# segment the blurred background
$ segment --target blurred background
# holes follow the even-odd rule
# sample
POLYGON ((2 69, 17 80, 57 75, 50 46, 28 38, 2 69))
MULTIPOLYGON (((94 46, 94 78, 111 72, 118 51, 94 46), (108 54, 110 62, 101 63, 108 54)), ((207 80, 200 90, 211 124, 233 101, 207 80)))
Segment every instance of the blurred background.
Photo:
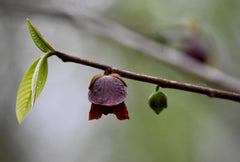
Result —
POLYGON ((162 89, 168 95, 168 107, 160 115, 156 115, 148 106, 148 96, 154 91, 155 86, 151 84, 125 79, 128 85, 129 96, 126 102, 131 120, 119 121, 114 115, 102 116, 101 120, 88 121, 88 115, 91 104, 87 98, 89 82, 95 74, 103 74, 101 70, 73 63, 63 63, 56 57, 49 58, 49 69, 48 78, 44 89, 33 109, 20 126, 15 116, 15 104, 18 87, 25 73, 35 59, 42 55, 31 39, 25 19, 29 17, 32 22, 39 30, 45 39, 56 49, 72 55, 110 65, 118 68, 173 80, 207 86, 210 86, 198 78, 194 77, 175 68, 167 65, 145 54, 139 53, 102 36, 98 36, 88 30, 74 25, 64 18, 39 13, 35 14, 14 10, 5 10, 3 6, 8 5, 17 7, 21 5, 43 9, 57 9, 61 10, 64 6, 83 7, 120 23, 153 39, 157 38, 163 26, 182 24, 186 19, 193 18, 199 21, 200 26, 210 35, 214 45, 214 52, 211 51, 212 65, 236 77, 240 77, 240 57, 239 53, 240 37, 239 31, 240 27, 240 1, 234 0, 178 0, 140 0, 136 1, 122 0, 26 0, 19 1, 15 0, 0 0, 0 53, 0 162, 7 162, 77 162, 81 161, 88 162, 96 161, 101 162, 143 162, 147 161, 156 162, 162 161, 195 162, 240 162, 240 107, 239 103, 226 100, 212 99, 202 95, 171 89, 162 89))

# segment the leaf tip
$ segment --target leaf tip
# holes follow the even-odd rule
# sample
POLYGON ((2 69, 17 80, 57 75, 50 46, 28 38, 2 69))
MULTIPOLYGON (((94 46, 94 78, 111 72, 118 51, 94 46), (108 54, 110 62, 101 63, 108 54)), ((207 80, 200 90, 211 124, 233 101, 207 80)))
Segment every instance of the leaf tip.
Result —
POLYGON ((24 119, 25 118, 21 115, 17 113, 16 115, 17 117, 18 124, 20 125, 24 119))
POLYGON ((32 25, 31 20, 30 22, 29 18, 26 19, 28 25, 32 25))
POLYGON ((50 52, 55 53, 56 51, 41 35, 40 33, 37 29, 31 22, 28 18, 26 20, 28 25, 29 31, 33 41, 38 48, 43 52, 46 53, 46 52, 50 52))

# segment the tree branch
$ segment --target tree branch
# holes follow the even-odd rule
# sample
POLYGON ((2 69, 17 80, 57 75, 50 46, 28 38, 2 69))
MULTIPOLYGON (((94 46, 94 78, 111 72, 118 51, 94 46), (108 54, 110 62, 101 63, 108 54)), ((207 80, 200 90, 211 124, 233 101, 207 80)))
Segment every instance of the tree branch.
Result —
POLYGON ((69 7, 62 10, 60 9, 51 9, 35 8, 32 6, 11 5, 7 4, 0 4, 1 11, 20 12, 25 12, 33 14, 44 14, 50 16, 54 16, 64 18, 73 22, 77 23, 85 28, 105 37, 109 38, 127 47, 151 56, 178 69, 182 69, 208 82, 226 89, 231 91, 240 92, 240 80, 221 71, 215 68, 211 67, 207 65, 201 64, 190 58, 178 51, 172 48, 162 45, 135 32, 114 21, 102 17, 97 14, 83 8, 76 8, 69 7))
POLYGON ((119 43, 127 47, 151 56, 178 69, 181 69, 206 81, 213 84, 235 92, 240 92, 240 80, 229 75, 215 68, 205 64, 202 64, 189 57, 181 52, 167 46, 161 44, 143 36, 136 32, 127 28, 120 24, 112 20, 107 19, 101 16, 83 8, 74 8, 70 7, 65 9, 64 11, 71 19, 87 29, 92 31, 98 34, 114 40, 119 43))
POLYGON ((72 62, 81 64, 85 65, 104 70, 108 68, 110 68, 113 73, 117 73, 126 78, 133 79, 139 81, 151 83, 156 84, 164 88, 169 88, 176 89, 193 92, 201 94, 204 94, 210 97, 212 97, 226 99, 235 101, 240 102, 240 94, 232 92, 225 91, 216 89, 199 86, 186 83, 182 83, 170 80, 155 77, 136 73, 115 68, 107 65, 101 64, 83 59, 77 57, 71 56, 61 52, 57 52, 55 55, 60 58, 63 62, 72 62))

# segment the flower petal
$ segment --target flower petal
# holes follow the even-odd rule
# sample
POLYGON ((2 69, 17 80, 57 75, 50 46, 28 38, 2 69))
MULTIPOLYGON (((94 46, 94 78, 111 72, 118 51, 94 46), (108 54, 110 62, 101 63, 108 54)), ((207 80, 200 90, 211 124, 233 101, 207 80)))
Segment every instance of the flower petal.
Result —
POLYGON ((121 104, 114 106, 115 108, 114 112, 113 112, 119 120, 123 120, 128 119, 129 121, 129 117, 127 108, 124 102, 121 103, 121 104))
POLYGON ((89 91, 88 96, 89 101, 95 104, 105 106, 112 106, 117 105, 121 103, 127 99, 128 95, 128 93, 126 87, 123 83, 122 81, 115 77, 111 76, 103 76, 96 80, 94 84, 89 91))
POLYGON ((97 119, 101 118, 102 114, 106 115, 109 114, 115 114, 118 119, 121 120, 129 119, 128 111, 126 106, 124 102, 121 102, 123 103, 113 106, 104 106, 100 105, 92 104, 91 109, 89 113, 89 120, 97 119))
POLYGON ((91 120, 96 119, 96 120, 100 118, 101 118, 102 114, 103 114, 101 108, 101 106, 99 105, 92 104, 91 107, 91 109, 89 113, 89 120, 91 120))

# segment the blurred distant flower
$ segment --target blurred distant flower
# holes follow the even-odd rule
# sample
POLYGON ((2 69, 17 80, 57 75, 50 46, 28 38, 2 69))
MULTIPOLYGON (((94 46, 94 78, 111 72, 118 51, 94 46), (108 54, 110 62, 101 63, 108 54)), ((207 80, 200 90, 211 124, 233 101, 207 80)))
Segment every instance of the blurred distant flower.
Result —
POLYGON ((208 61, 209 53, 209 52, 206 46, 198 39, 192 39, 190 40, 189 40, 186 46, 183 50, 186 54, 197 61, 202 63, 206 63, 208 61))
POLYGON ((212 55, 214 51, 214 43, 209 34, 206 33, 203 29, 202 25, 197 20, 191 19, 189 21, 183 24, 178 24, 166 26, 162 28, 163 29, 159 31, 157 35, 153 36, 154 39, 159 42, 170 46, 179 50, 196 61, 200 63, 212 64, 214 60, 212 55))
POLYGON ((118 119, 121 120, 129 119, 128 112, 126 106, 124 102, 127 98, 128 97, 128 93, 126 88, 126 84, 123 80, 120 75, 113 73, 115 74, 105 75, 96 75, 93 77, 89 87, 89 91, 88 98, 91 103, 92 103, 90 112, 89 113, 89 120, 97 119, 101 118, 102 114, 106 115, 110 113, 115 114, 118 119))

